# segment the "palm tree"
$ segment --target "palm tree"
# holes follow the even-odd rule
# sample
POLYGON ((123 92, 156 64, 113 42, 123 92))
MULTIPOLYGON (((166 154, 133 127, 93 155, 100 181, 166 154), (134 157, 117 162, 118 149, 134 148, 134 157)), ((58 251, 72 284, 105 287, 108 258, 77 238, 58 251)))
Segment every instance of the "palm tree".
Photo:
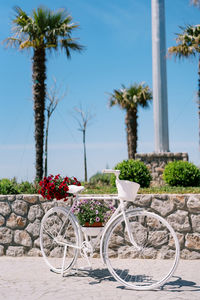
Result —
POLYGON ((67 58, 71 58, 71 51, 80 51, 84 48, 71 36, 73 30, 79 26, 76 24, 72 23, 72 17, 68 14, 66 10, 61 10, 57 12, 51 11, 46 8, 40 7, 32 11, 32 16, 28 16, 20 7, 15 7, 16 16, 13 20, 13 35, 5 40, 8 46, 12 46, 21 50, 31 48, 33 49, 33 55, 32 60, 33 62, 32 69, 34 108, 35 118, 35 136, 36 158, 36 178, 41 179, 43 175, 43 156, 44 134, 44 123, 45 119, 44 114, 45 105, 46 87, 45 81, 46 79, 46 52, 58 51, 60 49, 66 51, 67 58))
POLYGON ((128 154, 128 159, 134 159, 137 151, 137 126, 138 110, 138 106, 145 108, 149 107, 149 102, 152 98, 152 93, 149 87, 143 83, 139 84, 135 84, 126 89, 124 85, 122 85, 122 89, 115 89, 111 95, 109 99, 109 103, 110 107, 117 105, 126 110, 126 116, 125 120, 127 136, 128 154))
POLYGON ((179 33, 177 39, 176 37, 177 46, 170 47, 168 50, 169 54, 174 56, 180 59, 185 58, 194 57, 198 56, 198 94, 197 92, 198 98, 198 104, 199 124, 199 150, 200 148, 200 25, 195 25, 197 26, 190 26, 182 27, 180 28, 184 31, 180 34, 179 33))
POLYGON ((190 2, 191 4, 200 8, 200 0, 190 0, 190 2))

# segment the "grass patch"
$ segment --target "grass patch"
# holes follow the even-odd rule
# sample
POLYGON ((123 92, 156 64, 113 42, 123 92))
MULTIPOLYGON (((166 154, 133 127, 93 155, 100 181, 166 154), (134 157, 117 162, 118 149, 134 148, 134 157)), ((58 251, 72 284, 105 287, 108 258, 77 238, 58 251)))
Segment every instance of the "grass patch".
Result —
MULTIPOLYGON (((191 193, 196 194, 200 194, 200 187, 171 187, 167 185, 159 187, 140 188, 138 192, 138 194, 186 194, 191 193)), ((83 194, 117 194, 117 188, 109 185, 94 185, 87 183, 82 183, 83 186, 85 186, 85 191, 84 189, 83 194)))

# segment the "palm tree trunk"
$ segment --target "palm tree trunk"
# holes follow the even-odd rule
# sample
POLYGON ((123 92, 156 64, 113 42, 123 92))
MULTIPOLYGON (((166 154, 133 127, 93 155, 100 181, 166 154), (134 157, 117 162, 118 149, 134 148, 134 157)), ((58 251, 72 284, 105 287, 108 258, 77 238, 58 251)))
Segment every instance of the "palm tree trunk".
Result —
POLYGON ((47 177, 48 163, 48 138, 49 122, 50 116, 48 112, 47 121, 46 127, 45 140, 45 146, 44 161, 45 159, 44 166, 44 176, 47 177))
POLYGON ((84 153, 84 168, 85 182, 87 182, 87 163, 86 154, 86 150, 85 135, 85 130, 83 130, 83 139, 84 153))
POLYGON ((127 138, 128 154, 128 158, 130 159, 134 159, 137 151, 137 108, 131 110, 127 110, 126 115, 125 121, 127 134, 127 138))
POLYGON ((35 124, 35 137, 36 159, 35 163, 36 173, 36 179, 41 181, 43 174, 43 156, 44 134, 44 127, 45 115, 44 117, 45 101, 46 87, 45 83, 46 75, 46 68, 45 61, 46 63, 45 53, 45 49, 41 47, 42 48, 35 48, 33 58, 33 76, 32 74, 33 82, 33 92, 34 102, 35 124))

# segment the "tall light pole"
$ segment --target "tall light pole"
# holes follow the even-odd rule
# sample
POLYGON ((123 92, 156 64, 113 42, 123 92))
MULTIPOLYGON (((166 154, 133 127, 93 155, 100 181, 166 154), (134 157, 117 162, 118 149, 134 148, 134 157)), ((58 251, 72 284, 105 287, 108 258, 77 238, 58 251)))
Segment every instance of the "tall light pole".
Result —
POLYGON ((167 83, 166 60, 166 54, 165 31, 165 13, 164 0, 151 0, 152 16, 152 53, 153 75, 153 94, 154 116, 154 122, 155 144, 155 153, 168 152, 169 150, 169 145, 168 122, 168 115, 167 92, 167 83))

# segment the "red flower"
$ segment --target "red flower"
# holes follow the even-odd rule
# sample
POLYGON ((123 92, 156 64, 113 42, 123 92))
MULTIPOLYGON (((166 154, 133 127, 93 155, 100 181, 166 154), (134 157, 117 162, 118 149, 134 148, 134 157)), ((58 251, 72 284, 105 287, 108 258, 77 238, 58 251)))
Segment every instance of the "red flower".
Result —
POLYGON ((66 177, 64 178, 61 177, 59 173, 58 175, 52 176, 54 175, 49 175, 48 177, 44 177, 43 180, 40 181, 39 184, 41 188, 38 192, 46 199, 49 200, 56 198, 57 200, 64 199, 64 201, 68 200, 65 198, 73 195, 70 194, 66 192, 69 190, 68 184, 69 185, 71 184, 80 186, 81 184, 75 177, 71 178, 66 177))

